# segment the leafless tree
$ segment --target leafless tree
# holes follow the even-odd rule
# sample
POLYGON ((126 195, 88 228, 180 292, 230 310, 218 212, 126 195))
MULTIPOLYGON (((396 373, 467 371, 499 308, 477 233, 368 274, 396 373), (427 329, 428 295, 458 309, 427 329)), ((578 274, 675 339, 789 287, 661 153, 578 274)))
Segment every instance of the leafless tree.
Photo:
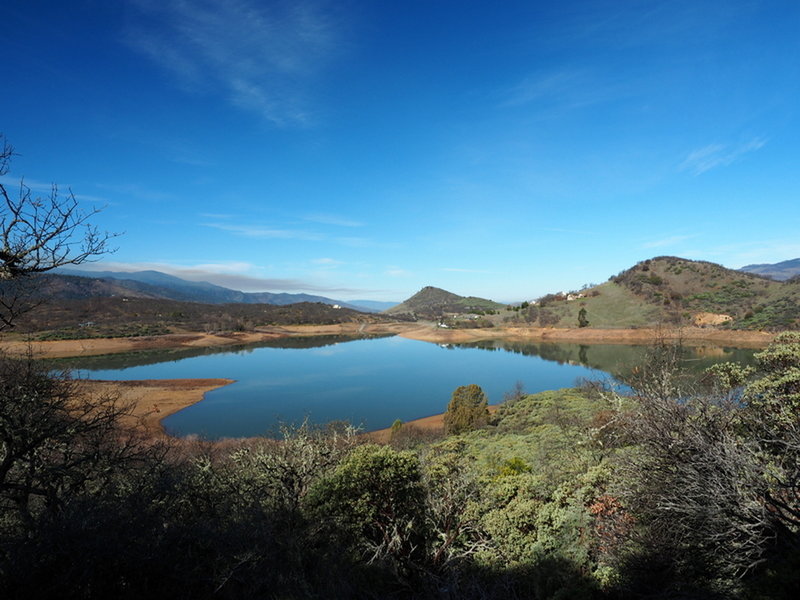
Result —
POLYGON ((684 591, 695 584, 725 591, 735 588, 739 580, 763 562, 766 550, 772 540, 771 516, 763 501, 765 489, 764 472, 754 440, 741 436, 740 407, 736 400, 724 395, 700 394, 678 366, 679 348, 661 341, 648 352, 646 364, 633 372, 630 382, 635 392, 622 419, 634 445, 619 460, 619 492, 638 523, 632 535, 639 551, 629 558, 626 569, 632 577, 652 582, 656 571, 667 574, 655 586, 676 586, 684 591))
MULTIPOLYGON (((0 180, 0 330, 12 327, 15 319, 34 306, 35 276, 62 266, 82 264, 112 251, 108 244, 115 235, 100 230, 89 222, 101 209, 84 210, 71 190, 65 195, 60 194, 55 183, 46 197, 39 197, 21 180, 18 192, 14 193, 0 180)), ((12 146, 0 134, 0 178, 8 173, 11 159, 15 154, 12 146)))

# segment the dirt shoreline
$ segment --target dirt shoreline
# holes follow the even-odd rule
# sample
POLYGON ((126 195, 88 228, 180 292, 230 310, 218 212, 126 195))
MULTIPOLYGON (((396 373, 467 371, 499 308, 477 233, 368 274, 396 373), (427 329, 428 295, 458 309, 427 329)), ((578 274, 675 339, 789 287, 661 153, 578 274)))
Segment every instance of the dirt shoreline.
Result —
MULTIPOLYGON (((302 325, 262 328, 257 331, 217 334, 199 333, 183 333, 149 337, 31 342, 20 339, 0 340, 0 350, 11 355, 25 355, 31 352, 36 358, 55 358, 89 356, 161 349, 232 346, 255 343, 282 338, 324 335, 398 335, 406 338, 435 343, 460 343, 494 339, 506 339, 510 341, 534 341, 571 342, 585 344, 649 344, 658 338, 678 340, 687 345, 715 344, 758 348, 767 346, 776 334, 762 332, 718 330, 693 327, 678 329, 566 329, 515 327, 480 329, 442 329, 431 323, 411 323, 399 322, 379 324, 302 325)), ((205 393, 233 382, 229 379, 179 379, 175 380, 111 381, 84 381, 88 393, 114 393, 123 401, 131 404, 136 418, 141 418, 148 430, 154 434, 164 434, 162 419, 202 400, 205 393)), ((416 419, 405 424, 426 430, 442 430, 442 414, 416 419)), ((388 441, 390 429, 369 432, 369 437, 377 441, 388 441)))
POLYGON ((506 339, 512 341, 552 341, 592 344, 618 343, 627 344, 648 344, 659 337, 674 340, 679 340, 688 345, 717 344, 744 347, 766 347, 776 334, 756 331, 735 331, 689 327, 677 329, 604 329, 580 328, 568 329, 517 327, 478 329, 442 329, 431 323, 398 323, 369 324, 349 323, 333 325, 302 325, 262 328, 252 332, 238 332, 214 334, 194 332, 132 338, 104 338, 77 340, 29 341, 22 339, 0 340, 0 349, 12 355, 23 355, 30 351, 37 357, 56 358, 90 356, 151 350, 244 345, 283 338, 323 335, 396 335, 412 339, 437 343, 460 343, 493 339, 506 339))
POLYGON ((459 343, 489 339, 505 339, 511 341, 537 341, 570 342, 585 344, 635 344, 647 345, 658 339, 678 341, 691 346, 708 344, 731 345, 739 347, 764 347, 770 343, 776 334, 767 332, 720 330, 695 327, 674 328, 622 329, 561 328, 509 327, 482 329, 445 329, 429 326, 425 328, 412 329, 399 334, 404 337, 425 341, 440 343, 459 343))
POLYGON ((91 397, 112 396, 117 398, 120 405, 129 405, 132 413, 123 420, 129 424, 142 423, 148 433, 156 436, 167 435, 162 423, 164 418, 201 401, 207 392, 232 383, 232 379, 176 379, 172 380, 145 380, 111 381, 87 380, 80 381, 81 391, 91 397))

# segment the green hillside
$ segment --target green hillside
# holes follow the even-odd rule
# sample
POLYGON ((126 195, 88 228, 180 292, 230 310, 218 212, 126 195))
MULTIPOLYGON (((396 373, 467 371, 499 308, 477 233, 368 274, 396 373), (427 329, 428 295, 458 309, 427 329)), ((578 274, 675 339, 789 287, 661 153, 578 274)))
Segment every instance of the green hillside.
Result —
POLYGON ((449 313, 461 313, 480 312, 503 309, 505 305, 485 299, 476 297, 464 297, 436 287, 427 286, 402 303, 387 310, 386 314, 394 315, 409 314, 424 318, 437 318, 449 313))
POLYGON ((671 257, 659 257, 641 262, 613 277, 604 284, 567 295, 547 295, 519 312, 517 318, 531 324, 559 327, 577 327, 580 313, 583 309, 589 327, 610 328, 642 327, 663 324, 770 330, 797 329, 800 325, 800 280, 776 281, 754 274, 728 269, 715 263, 671 257))

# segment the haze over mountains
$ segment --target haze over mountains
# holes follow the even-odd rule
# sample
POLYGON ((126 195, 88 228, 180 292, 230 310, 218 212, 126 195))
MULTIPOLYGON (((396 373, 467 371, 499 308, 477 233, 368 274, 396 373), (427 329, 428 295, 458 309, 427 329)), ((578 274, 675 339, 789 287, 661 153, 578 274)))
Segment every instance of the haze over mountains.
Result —
MULTIPOLYGON (((462 296, 428 285, 400 304, 365 301, 344 302, 320 296, 269 292, 247 293, 204 282, 189 281, 157 271, 125 272, 104 271, 96 272, 74 270, 48 275, 44 295, 61 300, 62 308, 73 302, 88 306, 87 302, 115 298, 158 301, 161 314, 175 312, 195 314, 200 308, 166 308, 163 302, 193 303, 210 305, 203 314, 206 321, 214 311, 228 311, 255 323, 287 318, 263 313, 240 313, 243 308, 225 307, 221 305, 271 305, 281 307, 303 303, 318 303, 361 311, 384 312, 386 317, 403 320, 438 320, 444 317, 466 320, 457 326, 476 327, 468 322, 480 314, 482 326, 524 325, 538 327, 573 328, 588 320, 583 326, 598 328, 651 327, 661 323, 742 329, 776 330, 800 328, 800 278, 794 272, 800 268, 800 259, 769 265, 750 265, 740 270, 728 269, 715 263, 663 256, 640 262, 599 285, 568 293, 549 294, 522 305, 509 306, 482 298, 462 296)), ((315 321, 327 319, 339 320, 345 316, 325 314, 313 315, 315 321)), ((306 321, 311 307, 298 312, 306 321)), ((89 312, 76 321, 94 320, 89 312)), ((130 305, 121 311, 131 312, 130 305)))
POLYGON ((796 276, 800 275, 800 258, 798 258, 771 264, 753 264, 742 267, 740 270, 769 277, 776 280, 784 281, 796 276))
POLYGON ((57 272, 62 275, 100 280, 139 295, 182 301, 216 304, 234 303, 286 305, 303 302, 319 302, 331 305, 337 305, 361 311, 380 312, 393 306, 397 303, 366 300, 341 301, 321 296, 300 293, 244 292, 227 288, 206 282, 191 281, 157 271, 150 270, 134 272, 90 271, 71 269, 62 269, 57 272))

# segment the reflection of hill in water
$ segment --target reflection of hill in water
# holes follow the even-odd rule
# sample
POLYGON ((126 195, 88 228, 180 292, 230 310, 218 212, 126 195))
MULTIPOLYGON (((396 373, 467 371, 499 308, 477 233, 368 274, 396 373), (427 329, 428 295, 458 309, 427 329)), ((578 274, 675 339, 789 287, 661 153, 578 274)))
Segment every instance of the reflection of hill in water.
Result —
MULTIPOLYGON (((183 359, 220 354, 245 354, 261 348, 300 349, 318 348, 346 342, 393 336, 391 334, 363 336, 328 335, 281 338, 249 345, 149 351, 47 361, 58 369, 112 370, 170 362, 176 362, 183 359)), ((581 365, 623 378, 629 374, 631 368, 644 362, 646 358, 647 347, 641 346, 610 344, 587 345, 583 344, 542 342, 537 343, 502 340, 484 340, 476 342, 446 345, 447 349, 473 348, 491 351, 506 351, 564 364, 581 365)), ((754 350, 714 346, 683 347, 683 366, 697 372, 721 361, 734 361, 752 365, 754 350)))
POLYGON ((258 343, 237 346, 205 347, 158 350, 113 354, 97 356, 56 359, 46 361, 57 369, 111 370, 150 365, 165 362, 174 362, 189 358, 221 354, 245 354, 259 348, 305 349, 329 346, 344 342, 390 337, 394 334, 383 335, 348 336, 344 335, 326 335, 279 338, 258 343))
MULTIPOLYGON (((502 350, 529 356, 534 356, 561 364, 581 365, 622 377, 628 375, 631 368, 644 362, 648 348, 644 346, 609 344, 547 343, 518 342, 505 340, 485 340, 477 342, 451 344, 457 348, 477 348, 493 351, 502 350)), ((719 362, 731 361, 754 365, 753 355, 757 350, 714 346, 701 346, 699 347, 683 347, 681 352, 682 364, 691 371, 701 371, 719 362)))

